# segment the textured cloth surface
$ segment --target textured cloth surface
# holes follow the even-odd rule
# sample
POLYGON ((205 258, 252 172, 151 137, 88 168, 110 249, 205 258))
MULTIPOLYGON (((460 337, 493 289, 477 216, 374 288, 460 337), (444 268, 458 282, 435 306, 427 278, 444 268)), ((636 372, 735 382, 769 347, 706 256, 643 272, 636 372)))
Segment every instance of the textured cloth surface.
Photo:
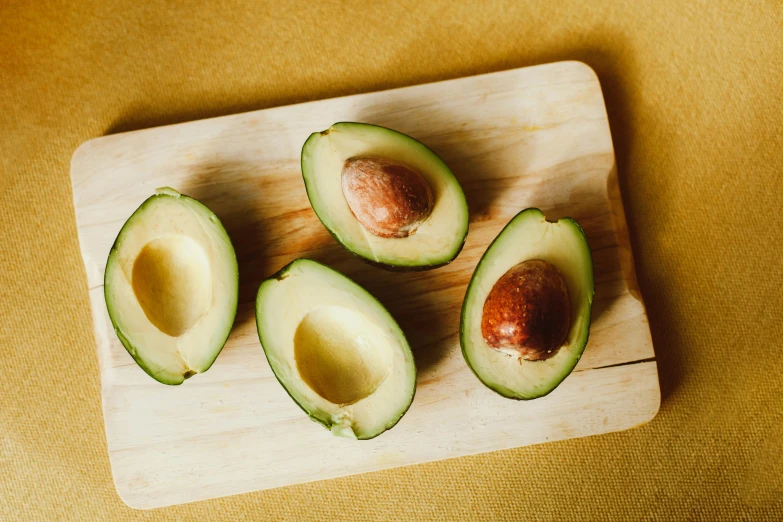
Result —
POLYGON ((50 2, 0 0, 0 463, 0 520, 327 520, 331 519, 490 520, 783 520, 783 234, 783 5, 780 1, 566 0, 349 2, 336 0, 257 2, 50 2), (664 397, 658 418, 643 427, 621 433, 517 449, 144 512, 127 509, 113 488, 102 421, 100 386, 85 277, 78 246, 69 176, 70 156, 82 141, 108 133, 561 60, 579 59, 594 67, 604 87, 641 289, 647 303, 664 397))

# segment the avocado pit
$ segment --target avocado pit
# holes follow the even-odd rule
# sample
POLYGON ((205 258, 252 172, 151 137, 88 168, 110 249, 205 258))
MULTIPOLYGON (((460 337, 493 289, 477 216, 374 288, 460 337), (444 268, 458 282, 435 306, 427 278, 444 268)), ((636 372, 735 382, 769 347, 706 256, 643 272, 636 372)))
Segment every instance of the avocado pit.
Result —
POLYGON ((351 211, 362 226, 374 235, 385 238, 404 238, 414 234, 420 225, 429 217, 433 207, 433 195, 430 187, 420 173, 403 163, 384 158, 367 156, 350 158, 344 162, 341 178, 342 191, 351 211))
POLYGON ((491 348, 517 356, 521 359, 534 361, 545 360, 554 356, 567 339, 570 326, 571 311, 569 293, 564 279, 558 268, 546 261, 536 259, 525 261, 511 268, 495 283, 484 304, 481 322, 481 328, 484 339, 491 348))

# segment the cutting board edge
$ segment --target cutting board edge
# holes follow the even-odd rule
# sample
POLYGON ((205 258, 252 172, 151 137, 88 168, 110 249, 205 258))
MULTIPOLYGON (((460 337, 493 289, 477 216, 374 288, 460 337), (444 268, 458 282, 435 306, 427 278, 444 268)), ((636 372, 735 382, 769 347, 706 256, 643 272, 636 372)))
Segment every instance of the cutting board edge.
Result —
MULTIPOLYGON (((148 510, 217 499, 232 496, 291 487, 323 481, 345 478, 358 475, 370 474, 430 463, 507 451, 567 440, 576 440, 590 437, 622 432, 640 428, 653 421, 660 411, 661 398, 656 359, 652 358, 622 364, 615 366, 653 365, 653 371, 646 378, 651 384, 649 391, 651 397, 654 401, 654 407, 648 411, 646 416, 625 424, 616 425, 606 431, 575 436, 565 435, 520 446, 515 445, 486 451, 480 451, 452 456, 423 460, 415 462, 398 464, 367 471, 358 471, 337 475, 327 478, 315 478, 311 480, 304 480, 263 488, 252 487, 226 495, 220 494, 214 496, 202 497, 167 503, 154 502, 154 500, 165 497, 135 492, 120 486, 115 477, 113 453, 109 452, 113 482, 119 497, 128 507, 138 510, 148 510)), ((584 372, 594 372, 609 369, 609 367, 586 370, 584 372)))

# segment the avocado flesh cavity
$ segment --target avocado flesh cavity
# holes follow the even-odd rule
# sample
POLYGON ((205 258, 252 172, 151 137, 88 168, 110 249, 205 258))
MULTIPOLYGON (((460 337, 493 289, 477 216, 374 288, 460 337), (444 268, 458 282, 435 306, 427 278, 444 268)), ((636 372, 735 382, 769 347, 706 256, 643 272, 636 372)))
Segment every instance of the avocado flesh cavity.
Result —
POLYGON ((192 375, 208 370, 224 346, 234 321, 238 296, 238 268, 233 246, 219 219, 205 205, 166 187, 146 200, 131 216, 122 228, 109 254, 104 279, 104 292, 108 313, 118 338, 140 367, 153 378, 164 384, 179 384, 192 375))
POLYGON ((361 287, 340 273, 309 259, 297 259, 260 285, 256 302, 256 318, 259 338, 273 373, 291 397, 312 419, 338 435, 366 439, 372 438, 395 425, 408 409, 415 393, 416 370, 411 350, 403 333, 393 318, 378 301, 361 287))
POLYGON ((583 230, 572 218, 564 218, 554 223, 547 221, 540 209, 528 209, 517 214, 501 232, 489 247, 480 261, 470 282, 463 305, 461 318, 460 339, 464 358, 477 377, 487 386, 503 396, 518 399, 534 399, 550 393, 569 375, 578 362, 587 344, 594 289, 592 258, 583 230), (483 308, 487 297, 495 284, 508 270, 525 261, 536 259, 553 264, 560 272, 566 283, 571 303, 571 320, 566 342, 553 356, 545 360, 530 361, 491 348, 483 337, 481 326, 483 308))
POLYGON ((332 125, 328 130, 311 134, 302 149, 301 167, 309 199, 316 214, 335 239, 351 252, 368 261, 386 268, 405 270, 424 270, 447 264, 457 256, 464 244, 468 229, 468 209, 464 194, 454 175, 440 158, 423 144, 404 134, 382 127, 367 124, 346 122, 332 125), (377 157, 403 163, 421 174, 432 192, 433 200, 432 211, 424 222, 409 237, 378 237, 365 228, 351 211, 342 189, 341 176, 346 160, 359 157, 377 157))

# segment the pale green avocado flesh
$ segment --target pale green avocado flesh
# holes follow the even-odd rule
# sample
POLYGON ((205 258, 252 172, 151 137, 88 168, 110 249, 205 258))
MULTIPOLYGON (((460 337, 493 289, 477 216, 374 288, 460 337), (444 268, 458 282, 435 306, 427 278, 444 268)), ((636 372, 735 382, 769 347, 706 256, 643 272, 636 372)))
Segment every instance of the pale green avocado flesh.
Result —
POLYGON ((313 133, 304 144, 301 156, 301 167, 310 203, 318 217, 335 239, 353 254, 385 268, 401 270, 422 270, 434 268, 449 263, 459 254, 467 236, 469 216, 465 196, 456 178, 440 157, 420 142, 404 134, 383 127, 360 123, 344 122, 334 124, 327 131, 313 133), (346 159, 362 156, 376 156, 404 163, 422 175, 434 194, 432 212, 424 223, 412 235, 402 238, 385 238, 374 235, 364 228, 351 211, 342 191, 341 174, 346 159))
POLYGON ((372 295, 347 277, 317 262, 307 259, 297 259, 260 285, 256 302, 256 319, 259 338, 273 373, 291 397, 312 419, 338 435, 361 439, 370 439, 393 427, 409 408, 415 393, 416 371, 411 350, 403 332, 389 313, 372 295))
POLYGON ((182 383, 186 378, 209 369, 226 342, 236 314, 238 295, 238 266, 233 246, 219 219, 204 205, 169 188, 163 188, 146 200, 124 224, 110 251, 104 277, 104 294, 109 316, 119 340, 142 369, 159 382, 174 385, 182 383))
POLYGON ((569 375, 579 361, 588 341, 594 288, 594 280, 591 252, 583 231, 572 218, 563 218, 556 222, 548 222, 541 210, 532 208, 522 211, 513 218, 492 243, 480 261, 470 282, 462 308, 460 338, 464 358, 477 377, 487 386, 505 397, 526 400, 541 397, 551 392, 569 375), (484 302, 497 281, 511 268, 526 260, 545 260, 557 268, 565 280, 571 302, 571 316, 570 329, 565 343, 554 356, 546 360, 530 361, 490 348, 482 334, 481 325, 484 302))

